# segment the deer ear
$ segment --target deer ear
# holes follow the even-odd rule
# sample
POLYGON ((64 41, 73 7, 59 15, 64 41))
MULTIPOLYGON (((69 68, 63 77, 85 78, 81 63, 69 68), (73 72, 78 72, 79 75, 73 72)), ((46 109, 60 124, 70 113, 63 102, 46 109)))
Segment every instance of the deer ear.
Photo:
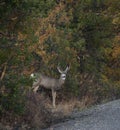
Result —
POLYGON ((59 65, 57 68, 60 74, 61 73, 62 75, 63 71, 61 69, 60 71, 59 65))

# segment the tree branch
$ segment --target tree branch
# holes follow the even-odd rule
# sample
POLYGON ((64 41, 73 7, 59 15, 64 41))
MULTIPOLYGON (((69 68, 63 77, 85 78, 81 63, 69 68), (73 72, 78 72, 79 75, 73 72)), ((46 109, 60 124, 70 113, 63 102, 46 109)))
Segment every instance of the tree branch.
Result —
POLYGON ((6 70, 7 66, 7 62, 6 62, 3 68, 3 69, 0 79, 2 81, 5 75, 6 70))

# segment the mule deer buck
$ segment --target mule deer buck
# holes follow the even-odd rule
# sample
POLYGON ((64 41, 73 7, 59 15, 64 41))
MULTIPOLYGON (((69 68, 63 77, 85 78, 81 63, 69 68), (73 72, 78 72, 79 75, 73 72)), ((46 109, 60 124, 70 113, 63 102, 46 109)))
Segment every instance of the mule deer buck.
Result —
POLYGON ((70 68, 68 65, 64 71, 62 71, 58 66, 57 68, 60 74, 60 78, 58 79, 53 78, 45 76, 41 74, 37 73, 33 74, 35 73, 30 74, 32 75, 30 76, 36 80, 33 82, 33 86, 32 87, 34 92, 36 93, 40 85, 41 86, 42 86, 47 89, 51 89, 52 93, 52 101, 54 109, 56 106, 55 102, 56 98, 56 91, 62 88, 63 83, 64 84, 66 77, 66 75, 68 71, 70 68))

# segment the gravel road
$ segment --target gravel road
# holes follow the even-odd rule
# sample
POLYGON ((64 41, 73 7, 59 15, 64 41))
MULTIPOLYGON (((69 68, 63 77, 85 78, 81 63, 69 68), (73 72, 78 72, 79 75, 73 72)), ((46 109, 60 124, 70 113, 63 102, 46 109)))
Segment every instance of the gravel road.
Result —
POLYGON ((73 114, 69 117, 71 118, 62 123, 60 123, 50 127, 50 128, 44 130, 120 130, 120 100, 116 100, 105 104, 99 105, 96 106, 88 109, 81 112, 73 112, 73 114))

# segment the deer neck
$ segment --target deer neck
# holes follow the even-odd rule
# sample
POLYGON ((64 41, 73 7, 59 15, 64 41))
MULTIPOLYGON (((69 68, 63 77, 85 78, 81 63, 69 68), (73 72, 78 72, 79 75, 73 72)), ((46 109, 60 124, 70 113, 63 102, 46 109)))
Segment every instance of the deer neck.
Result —
POLYGON ((60 77, 59 82, 61 85, 64 84, 65 81, 66 80, 60 77))

